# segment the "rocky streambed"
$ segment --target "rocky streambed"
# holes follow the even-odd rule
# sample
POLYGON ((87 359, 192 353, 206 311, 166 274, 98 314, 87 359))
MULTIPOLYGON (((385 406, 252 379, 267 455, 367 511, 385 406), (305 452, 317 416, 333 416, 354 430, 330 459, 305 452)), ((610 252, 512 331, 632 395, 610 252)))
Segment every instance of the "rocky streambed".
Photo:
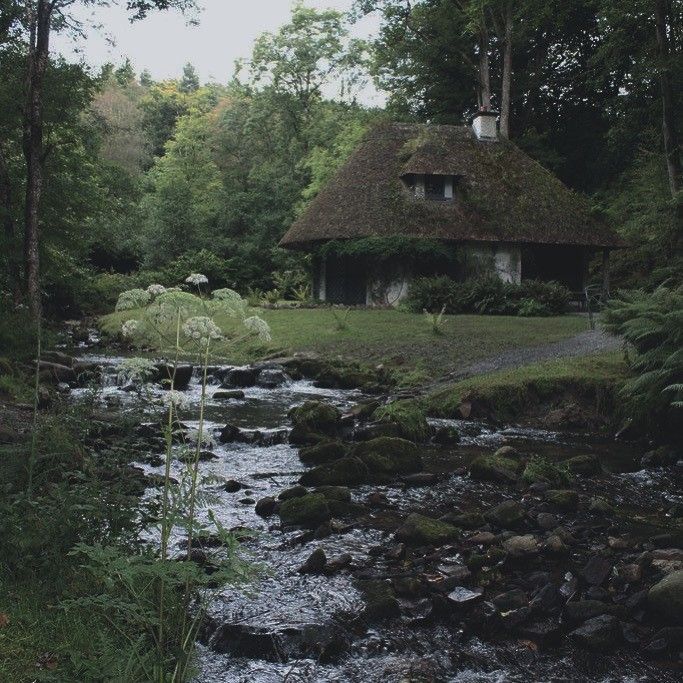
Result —
MULTIPOLYGON (((259 576, 245 588, 224 590, 212 603, 208 622, 201 635, 199 683, 226 681, 674 681, 681 680, 683 592, 683 469, 677 453, 575 433, 549 432, 459 420, 429 420, 397 410, 378 422, 375 409, 383 400, 346 387, 354 383, 316 373, 314 362, 291 359, 245 368, 212 367, 201 469, 211 479, 212 511, 226 528, 252 530, 241 544, 244 554, 260 568, 259 576)), ((119 384, 115 359, 91 356, 78 359, 77 371, 103 378, 98 400, 111 411, 140 410, 134 386, 119 384)), ((163 471, 156 413, 152 409, 139 417, 140 466, 152 487, 163 471)), ((189 405, 179 427, 183 438, 192 441, 201 387, 189 366, 181 376, 189 405)), ((90 390, 71 388, 75 397, 90 390)))

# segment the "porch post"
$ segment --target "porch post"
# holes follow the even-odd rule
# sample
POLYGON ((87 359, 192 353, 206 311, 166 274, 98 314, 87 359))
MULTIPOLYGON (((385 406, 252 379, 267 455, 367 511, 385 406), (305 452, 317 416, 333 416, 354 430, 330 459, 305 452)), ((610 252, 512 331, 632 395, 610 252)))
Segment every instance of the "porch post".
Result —
POLYGON ((609 265, 610 249, 603 249, 602 268, 603 283, 602 284, 602 292, 603 300, 609 299, 610 293, 610 278, 609 265))

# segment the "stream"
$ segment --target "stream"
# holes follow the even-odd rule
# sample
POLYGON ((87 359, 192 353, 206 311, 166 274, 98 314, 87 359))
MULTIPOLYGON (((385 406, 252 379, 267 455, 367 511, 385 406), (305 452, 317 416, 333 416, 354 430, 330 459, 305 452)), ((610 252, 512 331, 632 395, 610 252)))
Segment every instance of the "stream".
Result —
MULTIPOLYGON (((480 620, 443 614, 443 605, 403 579, 415 578, 424 585, 465 565, 463 544, 439 546, 436 557, 406 555, 392 536, 399 522, 413 511, 438 517, 447 512, 486 509, 508 499, 522 500, 533 515, 542 508, 533 495, 492 482, 471 479, 466 470, 473 458, 506 446, 559 461, 578 454, 596 453, 605 470, 600 476, 577 478, 576 487, 582 499, 598 496, 608 499, 620 515, 607 521, 583 512, 559 516, 576 540, 561 560, 536 558, 527 569, 517 564, 504 571, 493 566, 484 570, 497 593, 513 587, 533 597, 552 584, 567 600, 566 586, 576 586, 577 568, 614 538, 626 539, 623 550, 614 542, 615 562, 629 563, 642 551, 663 546, 656 538, 671 531, 666 523, 681 512, 681 467, 642 469, 639 464, 644 448, 588 435, 545 431, 456 420, 430 420, 432 428, 455 427, 462 437, 457 445, 420 447, 425 471, 437 475, 432 485, 408 487, 401 481, 352 487, 351 496, 363 511, 352 519, 332 520, 329 535, 281 527, 279 516, 256 515, 255 503, 296 485, 306 468, 287 439, 290 409, 312 399, 328 402, 346 413, 364 397, 358 390, 322 389, 309 380, 293 381, 274 368, 263 382, 242 388, 243 398, 217 399, 218 379, 208 387, 204 448, 215 456, 200 463, 202 477, 214 477, 212 511, 227 529, 250 529, 255 533, 242 542, 243 554, 262 569, 256 579, 245 587, 224 589, 211 603, 207 633, 200 639, 197 683, 308 681, 396 682, 405 681, 490 682, 521 681, 681 681, 681 668, 669 654, 642 649, 654 629, 634 615, 621 617, 640 633, 637 647, 624 644, 595 650, 578 648, 564 637, 519 626, 503 609, 494 619, 485 614, 480 620), (390 578, 400 611, 391 619, 366 619, 359 580, 390 578), (341 558, 338 571, 300 574, 299 569, 319 547, 329 559, 341 558), (255 443, 222 442, 218 435, 226 423, 236 426, 255 443), (225 481, 237 482, 227 492, 225 481)), ((102 382, 96 399, 110 410, 140 410, 140 422, 158 420, 162 410, 151 402, 141 407, 138 394, 119 384, 115 370, 122 358, 83 355, 78 362, 100 368, 102 382)), ((622 604, 638 590, 610 579, 584 597, 622 604)), ((188 402, 178 418, 193 431, 202 389, 194 375, 184 394, 188 402)), ((159 453, 148 453, 137 465, 150 475, 164 474, 159 453)), ((560 620, 558 608, 551 606, 530 621, 560 620)), ((82 388, 70 391, 75 400, 90 391, 82 388)), ((680 548, 680 538, 662 544, 680 548)), ((159 399, 165 392, 158 386, 152 396, 159 399)), ((180 463, 174 461, 172 475, 177 476, 180 463)))

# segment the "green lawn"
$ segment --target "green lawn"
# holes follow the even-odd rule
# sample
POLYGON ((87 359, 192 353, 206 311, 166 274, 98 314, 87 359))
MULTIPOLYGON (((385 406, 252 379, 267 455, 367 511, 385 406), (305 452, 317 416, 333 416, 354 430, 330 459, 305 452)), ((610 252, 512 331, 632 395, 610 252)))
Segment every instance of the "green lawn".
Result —
MULTIPOLYGON (((325 356, 371 364, 384 363, 393 368, 403 368, 414 379, 435 377, 469 362, 488 357, 512 348, 533 346, 561 340, 586 329, 587 323, 584 318, 575 315, 547 318, 534 318, 464 315, 444 317, 443 334, 435 336, 425 316, 394 310, 357 309, 348 312, 345 329, 338 329, 335 313, 328 308, 311 309, 263 309, 258 312, 271 326, 272 342, 268 348, 257 348, 252 344, 216 348, 217 353, 235 362, 243 362, 276 352, 314 352, 325 356)), ((100 323, 105 333, 116 334, 120 330, 122 322, 135 317, 135 311, 126 311, 105 316, 100 323)), ((226 318, 217 321, 225 332, 234 328, 235 322, 226 318)))

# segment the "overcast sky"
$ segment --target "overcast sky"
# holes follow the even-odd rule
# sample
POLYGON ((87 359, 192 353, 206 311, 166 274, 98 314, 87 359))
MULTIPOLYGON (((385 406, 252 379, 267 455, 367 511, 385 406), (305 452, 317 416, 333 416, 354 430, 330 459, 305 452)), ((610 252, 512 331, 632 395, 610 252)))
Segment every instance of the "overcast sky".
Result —
MULTIPOLYGON (((107 62, 120 63, 125 56, 130 58, 137 72, 147 68, 155 79, 175 78, 181 74, 183 65, 189 61, 195 66, 203 82, 209 80, 226 82, 232 74, 235 59, 249 57, 254 39, 264 31, 273 31, 288 21, 292 4, 291 0, 198 0, 204 11, 199 14, 199 26, 188 26, 185 18, 179 12, 156 12, 143 21, 130 24, 124 10, 119 7, 91 9, 80 8, 79 15, 86 25, 103 25, 106 30, 87 29, 88 39, 77 43, 65 36, 57 36, 53 44, 54 49, 70 58, 82 58, 95 67, 107 62), (112 46, 107 38, 115 41, 112 46)), ((351 28, 354 35, 366 37, 377 32, 379 21, 378 17, 367 17, 351 28)), ((353 0, 307 0, 305 4, 319 8, 334 8, 344 11, 351 9, 353 0)), ((363 100, 376 101, 374 92, 366 92, 363 100)))

